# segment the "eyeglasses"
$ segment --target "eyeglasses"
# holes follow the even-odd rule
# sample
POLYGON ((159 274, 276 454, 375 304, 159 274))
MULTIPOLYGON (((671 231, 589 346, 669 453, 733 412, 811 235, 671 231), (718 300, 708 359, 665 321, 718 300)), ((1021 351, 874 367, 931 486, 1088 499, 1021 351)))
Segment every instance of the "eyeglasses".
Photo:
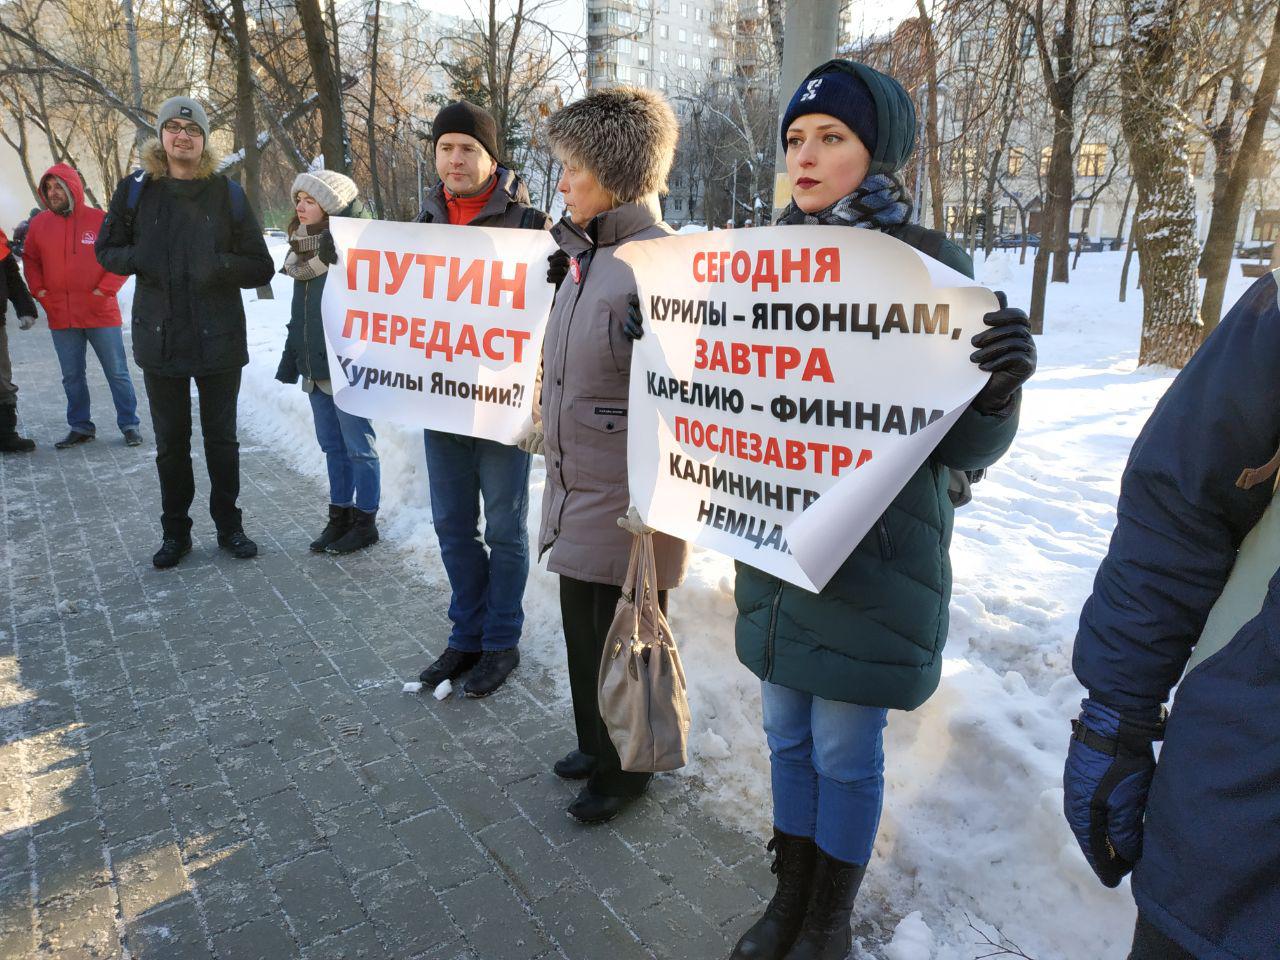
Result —
POLYGON ((172 120, 165 123, 162 129, 166 132, 176 136, 184 132, 189 138, 203 138, 204 134, 202 128, 192 122, 186 124, 172 120))

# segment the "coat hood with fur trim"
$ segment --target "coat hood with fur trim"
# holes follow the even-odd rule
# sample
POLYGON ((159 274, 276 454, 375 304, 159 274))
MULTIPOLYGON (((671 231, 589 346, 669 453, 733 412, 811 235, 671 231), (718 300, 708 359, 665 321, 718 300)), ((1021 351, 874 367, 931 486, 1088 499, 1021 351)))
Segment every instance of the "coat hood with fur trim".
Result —
POLYGON ((617 87, 594 93, 562 109, 551 118, 549 132, 553 148, 586 166, 619 204, 630 203, 652 194, 665 193, 678 139, 678 124, 670 105, 661 94, 644 88, 617 87))
MULTIPOLYGON (((156 179, 168 177, 168 159, 160 140, 153 138, 145 143, 141 150, 141 159, 142 167, 151 178, 156 179)), ((216 174, 219 158, 206 146, 201 156, 195 179, 206 179, 216 174)))

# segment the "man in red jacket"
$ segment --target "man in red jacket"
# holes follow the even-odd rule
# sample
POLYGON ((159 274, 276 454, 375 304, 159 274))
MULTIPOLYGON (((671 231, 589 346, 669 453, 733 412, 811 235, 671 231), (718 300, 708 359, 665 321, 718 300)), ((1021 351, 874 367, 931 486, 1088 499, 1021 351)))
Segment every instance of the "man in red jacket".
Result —
POLYGON ((23 261, 28 288, 46 311, 54 346, 61 366, 70 433, 54 447, 63 449, 93 440, 97 430, 90 416, 90 398, 86 375, 86 348, 91 346, 98 357, 111 390, 119 425, 128 446, 141 445, 136 395, 129 373, 121 328, 121 316, 116 296, 126 278, 105 271, 96 259, 94 245, 106 213, 86 205, 81 177, 71 166, 60 162, 49 169, 40 180, 39 199, 46 209, 31 219, 23 250, 23 261))

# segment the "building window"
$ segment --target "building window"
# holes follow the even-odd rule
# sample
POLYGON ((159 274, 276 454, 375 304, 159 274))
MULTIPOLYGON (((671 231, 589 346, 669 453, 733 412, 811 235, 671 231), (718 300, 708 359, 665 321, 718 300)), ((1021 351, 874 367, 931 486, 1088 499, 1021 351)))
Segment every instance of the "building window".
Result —
POLYGON ((647 87, 648 83, 648 77, 646 71, 637 69, 635 77, 637 85, 643 87, 647 87))
POLYGON ((666 91, 668 87, 668 80, 666 74, 658 74, 658 83, 661 90, 666 91))
POLYGON ((703 21, 704 17, 704 10, 700 7, 695 8, 695 16, 697 21, 699 22, 703 21))
POLYGON ((1204 175, 1206 163, 1206 155, 1207 149, 1205 144, 1192 144, 1189 149, 1190 172, 1192 177, 1198 178, 1204 175))
POLYGON ((680 13, 681 17, 687 18, 689 14, 689 10, 688 3, 681 2, 680 7, 680 13))
POLYGON ((1041 150, 1039 172, 1042 177, 1048 175, 1052 157, 1052 147, 1046 147, 1041 150))
POLYGON ((1102 176, 1105 170, 1108 154, 1108 148, 1106 144, 1098 143, 1084 143, 1081 147, 1077 163, 1077 175, 1083 177, 1095 177, 1102 176))
POLYGON ((991 44, 991 36, 989 32, 984 30, 973 30, 962 36, 959 46, 959 61, 964 64, 972 64, 980 62, 988 52, 991 44))
POLYGON ((692 58, 693 68, 696 71, 701 71, 703 65, 701 56, 695 56, 692 58))
POLYGON ((618 64, 616 67, 616 79, 626 82, 629 78, 630 70, 629 66, 622 64, 618 64))
POLYGON ((643 64, 648 63, 650 56, 650 48, 646 45, 642 44, 637 47, 637 53, 638 61, 643 64))
POLYGON ((1112 47, 1117 46, 1125 31, 1124 15, 1120 13, 1107 13, 1099 16, 1095 22, 1092 40, 1095 47, 1112 47))
POLYGON ((659 24, 659 35, 660 39, 669 39, 669 26, 666 24, 659 24))
POLYGON ((1012 147, 1009 152, 1007 160, 1006 169, 1007 175, 1011 177, 1019 177, 1021 174, 1026 157, 1026 153, 1024 149, 1020 147, 1012 147))
POLYGON ((695 32, 692 37, 692 41, 694 46, 700 47, 702 38, 700 33, 695 32))
POLYGON ((677 54, 677 66, 684 69, 687 65, 686 54, 681 52, 677 54))
POLYGON ((664 64, 668 63, 668 51, 665 49, 661 49, 659 52, 659 59, 660 63, 664 64))
POLYGON ((709 36, 707 42, 707 47, 714 50, 717 46, 717 39, 714 34, 709 36))
POLYGON ((616 48, 619 53, 629 54, 632 53, 633 47, 633 41, 628 38, 619 38, 616 43, 616 48))
POLYGON ((679 42, 683 43, 687 42, 688 38, 687 31, 683 28, 678 29, 678 38, 679 42))

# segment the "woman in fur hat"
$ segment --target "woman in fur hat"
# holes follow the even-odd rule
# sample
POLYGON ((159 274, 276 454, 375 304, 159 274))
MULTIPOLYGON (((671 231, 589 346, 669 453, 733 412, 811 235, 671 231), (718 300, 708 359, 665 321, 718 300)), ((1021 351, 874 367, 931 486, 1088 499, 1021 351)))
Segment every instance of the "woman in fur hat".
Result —
MULTIPOLYGON (((583 823, 610 820, 646 789, 650 774, 623 771, 597 706, 597 675, 607 633, 627 570, 633 530, 618 523, 628 513, 627 456, 627 404, 632 341, 642 336, 634 274, 615 254, 624 243, 670 235, 672 231, 661 220, 657 196, 665 189, 678 135, 676 120, 666 99, 650 90, 622 87, 595 93, 561 110, 550 120, 550 140, 565 168, 558 186, 569 212, 551 231, 562 251, 552 257, 553 270, 568 259, 569 274, 557 292, 544 340, 541 409, 546 478, 539 543, 551 571, 560 575, 560 595, 578 747, 555 765, 557 775, 587 782, 567 811, 583 823)), ((688 547, 681 541, 655 533, 660 599, 665 609, 666 591, 683 580, 688 547)))
MULTIPOLYGON (((853 902, 871 855, 880 817, 884 787, 882 735, 889 709, 913 710, 932 694, 939 682, 951 579, 948 551, 955 507, 948 491, 953 472, 982 470, 1006 451, 1016 433, 1022 384, 1035 370, 1035 351, 1025 312, 1005 307, 1000 293, 1001 308, 985 316, 986 330, 974 336, 971 360, 991 376, 984 387, 823 590, 818 595, 739 563, 735 587, 738 658, 761 678, 764 725, 771 760, 776 892, 764 913, 738 942, 730 960, 842 960, 851 948, 850 919, 853 902)), ((972 277, 970 258, 940 234, 910 223, 911 205, 896 175, 914 148, 915 110, 907 93, 895 80, 861 64, 835 59, 813 70, 795 93, 780 125, 793 198, 779 220, 783 224, 825 224, 883 231, 972 277)))
POLYGON ((282 270, 295 281, 288 335, 276 378, 285 383, 301 382, 310 399, 318 442, 327 459, 330 491, 329 520, 317 539, 310 544, 310 551, 342 555, 378 542, 376 519, 380 498, 380 464, 375 445, 376 435, 370 420, 344 412, 334 402, 321 313, 321 302, 328 266, 338 260, 327 224, 331 215, 368 218, 353 181, 340 173, 322 170, 298 175, 292 186, 296 213, 289 226, 289 248, 282 270))

